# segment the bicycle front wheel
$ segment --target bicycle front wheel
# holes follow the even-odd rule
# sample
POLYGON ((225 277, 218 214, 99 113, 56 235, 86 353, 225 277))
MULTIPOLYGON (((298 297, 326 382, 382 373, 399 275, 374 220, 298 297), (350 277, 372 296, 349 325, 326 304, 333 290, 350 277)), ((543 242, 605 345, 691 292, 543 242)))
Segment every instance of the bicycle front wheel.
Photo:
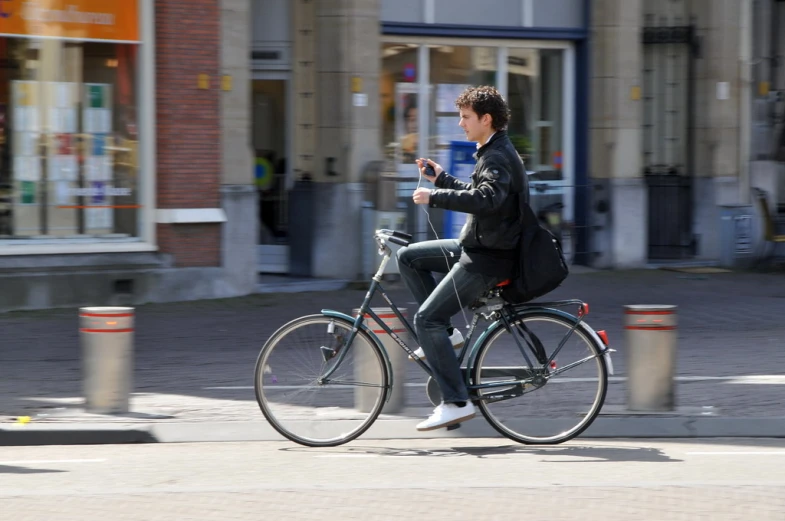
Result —
POLYGON ((257 401, 266 419, 281 435, 299 444, 314 447, 339 445, 355 439, 369 428, 381 412, 388 390, 389 376, 384 356, 377 344, 363 331, 358 331, 351 345, 345 346, 354 324, 348 320, 320 315, 310 315, 291 321, 275 332, 263 347, 257 360, 255 372, 255 389, 257 401), (337 364, 339 364, 328 380, 323 381, 323 376, 337 364))
POLYGON ((541 381, 526 385, 522 395, 514 396, 522 391, 520 385, 501 386, 478 389, 479 408, 489 423, 504 436, 524 444, 557 444, 570 440, 588 428, 599 413, 605 398, 607 387, 607 368, 602 353, 603 346, 599 345, 582 324, 567 336, 575 323, 558 314, 545 311, 535 311, 518 315, 512 322, 510 331, 501 326, 485 340, 479 349, 472 373, 473 385, 499 384, 521 380, 532 374, 520 350, 522 345, 535 367, 535 373, 540 367, 522 335, 519 325, 523 323, 541 342, 548 357, 552 355, 566 336, 566 340, 541 381))

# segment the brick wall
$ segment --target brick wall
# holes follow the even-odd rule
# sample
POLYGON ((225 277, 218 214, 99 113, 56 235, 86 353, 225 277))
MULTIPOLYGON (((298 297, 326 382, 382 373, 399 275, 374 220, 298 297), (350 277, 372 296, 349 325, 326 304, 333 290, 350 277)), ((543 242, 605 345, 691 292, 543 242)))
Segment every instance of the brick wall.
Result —
POLYGON ((207 267, 220 265, 221 253, 221 229, 220 225, 209 223, 195 223, 191 224, 157 224, 158 243, 163 252, 173 255, 176 266, 185 267, 207 267))
MULTIPOLYGON (((214 208, 220 206, 220 171, 221 167, 220 126, 220 0, 168 0, 155 2, 156 21, 157 187, 157 207, 162 209, 175 208, 214 208), (201 73, 209 76, 209 89, 199 89, 198 78, 201 73)), ((162 252, 172 254, 176 266, 218 266, 220 262, 220 224, 158 224, 157 229, 159 246, 162 252)))

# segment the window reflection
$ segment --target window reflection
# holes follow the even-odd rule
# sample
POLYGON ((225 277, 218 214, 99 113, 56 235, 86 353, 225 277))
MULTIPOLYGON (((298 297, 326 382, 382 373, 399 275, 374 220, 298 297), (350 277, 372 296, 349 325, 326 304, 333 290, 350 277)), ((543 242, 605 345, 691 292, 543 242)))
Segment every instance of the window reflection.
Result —
POLYGON ((496 85, 497 69, 498 60, 497 56, 498 50, 492 47, 479 47, 436 45, 430 48, 431 109, 430 118, 430 131, 428 144, 429 156, 449 170, 450 164, 449 156, 451 143, 455 141, 465 141, 465 136, 459 125, 458 111, 453 102, 466 87, 481 85, 496 85))
POLYGON ((512 114, 509 129, 510 138, 526 164, 527 170, 536 171, 540 179, 561 179, 563 174, 562 142, 563 62, 563 50, 522 49, 510 48, 508 55, 508 100, 512 114))
POLYGON ((85 238, 120 239, 138 236, 139 198, 136 80, 136 46, 127 44, 64 41, 55 39, 3 38, 0 44, 0 118, 0 239, 43 238, 85 238))
POLYGON ((382 49, 382 69, 380 83, 381 118, 382 122, 381 143, 387 160, 396 165, 411 164, 418 154, 418 118, 417 75, 416 70, 418 45, 414 44, 398 44, 384 43, 382 49))

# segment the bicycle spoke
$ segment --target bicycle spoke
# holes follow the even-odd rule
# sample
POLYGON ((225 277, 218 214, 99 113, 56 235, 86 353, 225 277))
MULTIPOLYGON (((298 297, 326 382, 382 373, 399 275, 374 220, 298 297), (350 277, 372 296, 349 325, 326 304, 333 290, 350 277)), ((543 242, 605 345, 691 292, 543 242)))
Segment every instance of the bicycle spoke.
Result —
POLYGON ((343 443, 362 433, 375 419, 381 409, 386 392, 387 376, 382 355, 374 343, 365 334, 358 334, 351 346, 336 345, 348 339, 352 323, 316 315, 293 321, 274 334, 262 350, 258 361, 255 387, 260 408, 272 426, 286 437, 304 445, 325 446, 343 443), (325 347, 339 352, 325 362, 325 347), (324 380, 325 374, 332 374, 328 380, 324 380), (347 349, 346 353, 340 353, 340 349, 347 349))
POLYGON ((342 385, 346 387, 367 387, 382 388, 383 386, 379 384, 373 384, 354 381, 334 380, 330 380, 326 385, 334 386, 335 385, 342 385))
POLYGON ((473 385, 480 387, 476 392, 480 398, 480 409, 491 424, 504 435, 523 443, 558 443, 568 440, 582 432, 595 418, 603 402, 607 386, 607 374, 604 362, 593 339, 585 333, 583 327, 572 330, 574 325, 558 315, 542 312, 529 312, 516 319, 514 323, 524 320, 526 328, 540 341, 550 362, 546 368, 529 368, 513 335, 501 328, 485 341, 478 354, 473 376, 473 385), (521 386, 507 390, 497 388, 510 383, 509 372, 533 375, 521 386), (557 356, 553 357, 555 349, 559 349, 557 356))
POLYGON ((596 359, 600 356, 603 356, 598 354, 587 357, 583 359, 558 368, 550 372, 549 378, 553 378, 574 368, 591 361, 596 359))

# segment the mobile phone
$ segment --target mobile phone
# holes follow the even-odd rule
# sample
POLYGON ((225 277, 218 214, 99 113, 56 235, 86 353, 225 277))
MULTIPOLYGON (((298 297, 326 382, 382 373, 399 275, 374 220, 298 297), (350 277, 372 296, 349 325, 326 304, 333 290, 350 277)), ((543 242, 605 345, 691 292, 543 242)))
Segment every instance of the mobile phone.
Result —
POLYGON ((435 177, 436 173, 433 167, 429 164, 425 167, 424 171, 425 175, 426 175, 430 177, 435 177))

